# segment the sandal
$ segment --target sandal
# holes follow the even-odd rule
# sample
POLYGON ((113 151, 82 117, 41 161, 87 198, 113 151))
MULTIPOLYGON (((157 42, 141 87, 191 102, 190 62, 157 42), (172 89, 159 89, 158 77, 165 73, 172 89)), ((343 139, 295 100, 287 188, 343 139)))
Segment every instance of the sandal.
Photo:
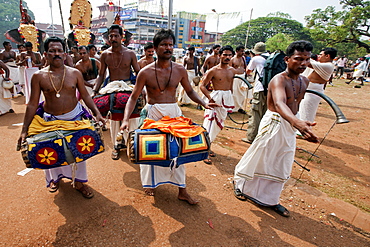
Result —
POLYGON ((211 159, 207 158, 209 159, 204 159, 203 162, 209 165, 213 164, 212 163, 211 159))
POLYGON ((74 188, 82 194, 82 196, 88 199, 91 199, 94 195, 93 191, 85 184, 81 183, 83 185, 79 188, 74 188))
POLYGON ((242 201, 246 201, 247 199, 246 195, 243 193, 242 193, 240 189, 235 187, 235 181, 233 181, 233 185, 234 195, 237 199, 242 201))
POLYGON ((212 151, 210 149, 209 154, 209 156, 212 157, 216 157, 216 154, 212 151))
POLYGON ((59 182, 55 183, 56 182, 50 182, 49 186, 48 188, 50 193, 56 193, 54 192, 58 191, 59 187, 59 182))
POLYGON ((112 152, 111 157, 113 160, 118 160, 119 158, 120 150, 116 149, 115 148, 112 152))
POLYGON ((290 217, 290 213, 285 207, 280 204, 278 204, 274 206, 271 206, 272 209, 280 215, 284 217, 290 217))

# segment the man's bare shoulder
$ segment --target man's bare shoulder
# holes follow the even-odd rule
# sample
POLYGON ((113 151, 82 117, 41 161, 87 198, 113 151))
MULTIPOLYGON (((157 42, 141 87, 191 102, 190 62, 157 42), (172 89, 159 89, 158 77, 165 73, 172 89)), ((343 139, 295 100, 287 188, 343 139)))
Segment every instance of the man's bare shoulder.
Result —
POLYGON ((186 71, 184 66, 181 64, 177 64, 179 63, 172 62, 173 69, 180 70, 180 71, 184 71, 185 72, 186 71))

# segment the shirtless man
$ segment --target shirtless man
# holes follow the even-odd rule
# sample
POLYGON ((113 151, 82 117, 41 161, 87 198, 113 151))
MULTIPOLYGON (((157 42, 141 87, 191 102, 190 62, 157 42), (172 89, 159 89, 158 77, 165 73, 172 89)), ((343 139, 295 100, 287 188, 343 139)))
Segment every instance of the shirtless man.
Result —
POLYGON ((24 95, 23 90, 23 88, 25 84, 25 68, 27 67, 20 62, 21 57, 21 53, 25 51, 25 48, 23 44, 18 44, 17 47, 19 52, 16 57, 16 64, 18 67, 19 79, 19 83, 17 87, 17 93, 21 95, 24 95))
POLYGON ((1 60, 5 63, 8 68, 10 72, 9 78, 13 81, 14 84, 18 84, 19 82, 19 71, 17 66, 15 62, 16 60, 16 54, 13 50, 12 52, 12 46, 10 42, 8 41, 4 41, 3 43, 4 51, 0 53, 0 60, 1 60))
POLYGON ((42 59, 40 53, 32 51, 34 45, 30 42, 25 42, 25 47, 26 51, 22 52, 20 58, 19 64, 22 66, 26 66, 25 71, 25 88, 24 86, 25 92, 24 90, 25 98, 25 103, 27 104, 30 99, 31 89, 31 79, 34 73, 38 71, 43 65, 42 59))
MULTIPOLYGON (((58 120, 73 121, 77 119, 81 119, 83 112, 82 106, 78 101, 76 95, 76 89, 78 89, 84 102, 92 111, 98 121, 105 122, 95 105, 92 99, 88 94, 85 88, 83 78, 80 72, 76 69, 64 65, 64 61, 66 57, 65 50, 65 44, 62 39, 55 37, 50 37, 45 42, 45 55, 50 65, 35 73, 32 79, 31 85, 32 87, 30 100, 27 106, 22 129, 21 134, 18 140, 18 149, 27 137, 29 128, 38 108, 40 95, 42 91, 46 100, 43 105, 44 113, 40 115, 45 121, 58 120)), ((68 165, 46 170, 45 171, 47 186, 50 192, 56 192, 59 187, 59 182, 61 178, 72 178, 72 166, 68 165)), ((85 198, 90 198, 94 195, 91 189, 84 183, 87 182, 86 162, 81 162, 76 164, 78 168, 75 175, 75 187, 85 198)))
POLYGON ((205 61, 202 68, 203 68, 203 72, 206 73, 206 71, 217 65, 220 62, 219 51, 221 47, 220 45, 214 45, 212 48, 212 55, 208 56, 205 61))
MULTIPOLYGON (((334 66, 332 62, 337 54, 337 50, 333 48, 324 48, 318 56, 318 62, 310 58, 310 64, 309 66, 302 75, 307 76, 310 82, 307 89, 308 89, 324 93, 324 88, 326 84, 332 77, 334 70, 334 66)), ((305 95, 304 99, 301 101, 299 109, 300 117, 303 120, 307 121, 314 122, 316 114, 321 99, 322 98, 318 96, 310 93, 305 95)))
MULTIPOLYGON (((211 143, 213 142, 218 134, 224 126, 224 121, 226 118, 228 112, 232 112, 234 105, 232 94, 233 84, 233 77, 237 74, 243 73, 244 69, 243 67, 234 68, 229 65, 231 59, 235 53, 231 46, 224 46, 219 51, 220 59, 220 63, 216 66, 208 70, 200 87, 201 90, 210 103, 215 103, 221 106, 213 109, 205 109, 203 126, 208 131, 211 143), (207 90, 206 85, 212 80, 214 89, 212 93, 207 90)), ((203 160, 207 164, 211 164, 212 162, 210 158, 203 160)), ((215 157, 214 152, 210 151, 210 157, 215 157)))
MULTIPOLYGON (((193 80, 197 75, 198 77, 199 69, 199 60, 198 58, 194 56, 195 51, 195 47, 189 47, 188 50, 188 54, 183 60, 183 65, 187 71, 188 77, 188 79, 192 87, 197 91, 196 88, 197 85, 194 84, 193 80)), ((190 104, 191 100, 190 99, 187 95, 184 90, 181 86, 179 86, 178 91, 179 95, 178 96, 178 101, 180 104, 180 106, 190 104)))
POLYGON ((79 57, 81 58, 77 63, 75 67, 82 73, 84 79, 84 83, 89 95, 93 95, 93 88, 100 69, 100 64, 99 60, 93 58, 89 58, 88 47, 84 46, 79 46, 78 49, 79 57))
MULTIPOLYGON (((243 110, 244 102, 246 100, 248 89, 248 87, 245 82, 240 79, 235 78, 233 84, 233 93, 234 107, 233 112, 238 112, 243 114, 247 114, 246 113, 244 109, 243 110)), ((235 55, 231 60, 229 65, 237 69, 237 68, 241 67, 244 71, 240 74, 236 75, 243 78, 245 77, 246 64, 244 56, 244 52, 245 48, 242 44, 236 47, 236 53, 235 55)))
MULTIPOLYGON (((155 120, 159 120, 164 116, 177 117, 182 115, 181 111, 176 102, 176 89, 180 83, 183 87, 191 99, 208 109, 212 106, 218 106, 215 104, 206 104, 192 88, 188 80, 188 76, 184 67, 171 61, 175 40, 175 36, 171 30, 161 29, 154 37, 153 41, 155 50, 158 57, 157 61, 148 65, 141 70, 137 78, 137 82, 127 104, 121 130, 127 130, 129 117, 134 109, 136 102, 144 86, 147 88, 148 103, 146 106, 148 113, 147 117, 155 120)), ((154 190, 158 185, 167 183, 177 185, 179 189, 178 199, 187 201, 190 205, 199 203, 187 193, 185 181, 185 166, 181 165, 172 171, 168 167, 164 167, 147 165, 140 165, 140 171, 142 184, 145 189, 145 193, 154 197, 154 190)))
POLYGON ((276 75, 269 84, 267 99, 267 105, 268 109, 262 119, 258 134, 254 141, 237 165, 235 169, 234 178, 234 192, 236 197, 241 200, 250 200, 260 205, 269 207, 284 217, 289 217, 290 213, 286 208, 279 204, 279 198, 284 185, 290 175, 295 154, 296 144, 295 129, 298 129, 306 140, 317 143, 318 139, 310 128, 316 124, 306 121, 300 120, 296 115, 298 111, 300 102, 305 94, 309 81, 306 77, 300 75, 306 68, 309 63, 311 52, 313 48, 312 44, 306 41, 297 41, 290 44, 287 50, 285 60, 287 64, 287 70, 276 75))
MULTIPOLYGON (((95 94, 100 91, 104 93, 104 88, 100 90, 100 88, 105 78, 105 73, 107 68, 109 69, 110 83, 118 81, 117 83, 123 87, 130 87, 127 85, 131 85, 130 79, 132 74, 131 69, 132 67, 136 74, 137 74, 140 70, 135 53, 122 45, 123 32, 122 28, 118 25, 112 25, 108 30, 108 36, 111 47, 103 52, 100 58, 101 66, 94 90, 95 94)), ((116 121, 110 120, 111 139, 114 146, 111 157, 114 160, 118 160, 119 158, 120 149, 125 147, 120 145, 116 140, 117 135, 122 121, 116 121)), ((130 119, 130 131, 136 129, 138 125, 138 118, 130 119)), ((127 133, 124 134, 124 139, 127 140, 127 133)))
POLYGON ((138 61, 138 64, 140 68, 141 69, 146 66, 155 61, 153 55, 154 57, 154 48, 153 43, 149 42, 144 46, 144 48, 145 56, 138 61))
POLYGON ((75 46, 71 48, 72 54, 70 56, 72 57, 73 65, 76 65, 77 63, 81 58, 79 54, 79 50, 77 46, 75 46))

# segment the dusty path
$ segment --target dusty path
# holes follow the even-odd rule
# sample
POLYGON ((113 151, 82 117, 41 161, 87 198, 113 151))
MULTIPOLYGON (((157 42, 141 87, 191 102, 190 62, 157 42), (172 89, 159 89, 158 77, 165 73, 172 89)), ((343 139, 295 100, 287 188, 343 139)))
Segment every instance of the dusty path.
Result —
MULTIPOLYGON (((370 246, 369 230, 370 194, 370 136, 368 132, 370 108, 369 108, 370 84, 357 90, 340 82, 335 82, 336 86, 327 88, 327 94, 336 101, 351 122, 348 124, 335 126, 317 152, 320 158, 307 163, 312 172, 304 172, 301 182, 296 184, 294 179, 290 180, 282 196, 282 204, 288 207, 293 217, 286 219, 267 209, 260 208, 252 204, 235 199, 231 189, 231 178, 236 164, 249 145, 240 141, 245 134, 243 130, 223 129, 214 146, 217 156, 213 165, 206 165, 202 162, 187 164, 187 181, 189 192, 201 201, 199 205, 191 206, 177 199, 177 189, 167 185, 159 187, 155 197, 146 196, 141 187, 138 166, 128 162, 125 154, 119 161, 111 161, 110 156, 111 147, 109 132, 105 132, 107 152, 88 160, 89 184, 95 192, 95 197, 90 200, 84 198, 70 186, 68 181, 63 181, 59 192, 52 194, 46 191, 43 172, 34 170, 23 177, 16 174, 25 168, 19 153, 15 151, 16 141, 20 132, 20 127, 11 125, 22 122, 25 108, 23 104, 24 98, 13 99, 15 114, 0 115, 0 150, 2 186, 0 188, 0 246, 316 246, 370 246)), ((326 103, 319 106, 317 133, 322 137, 332 124, 335 117, 326 103)), ((184 115, 192 117, 197 123, 201 122, 202 112, 190 107, 184 107, 184 115)), ((317 146, 299 140, 297 145, 313 152, 317 146)), ((305 164, 309 156, 297 151, 296 158, 301 164, 305 164)), ((294 165, 292 178, 300 177, 301 169, 294 165)), ((227 126, 237 126, 228 121, 227 126)))

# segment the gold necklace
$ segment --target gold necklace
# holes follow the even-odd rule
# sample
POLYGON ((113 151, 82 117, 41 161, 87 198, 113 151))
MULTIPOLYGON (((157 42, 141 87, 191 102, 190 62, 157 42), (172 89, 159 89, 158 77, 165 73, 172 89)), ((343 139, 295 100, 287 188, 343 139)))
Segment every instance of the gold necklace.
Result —
POLYGON ((64 85, 65 76, 66 74, 66 70, 64 66, 64 72, 63 77, 61 82, 61 86, 59 90, 57 90, 52 79, 50 71, 50 65, 48 71, 50 81, 52 86, 56 92, 56 95, 54 95, 58 98, 60 98, 60 96, 61 96, 59 92, 61 91, 64 85))

